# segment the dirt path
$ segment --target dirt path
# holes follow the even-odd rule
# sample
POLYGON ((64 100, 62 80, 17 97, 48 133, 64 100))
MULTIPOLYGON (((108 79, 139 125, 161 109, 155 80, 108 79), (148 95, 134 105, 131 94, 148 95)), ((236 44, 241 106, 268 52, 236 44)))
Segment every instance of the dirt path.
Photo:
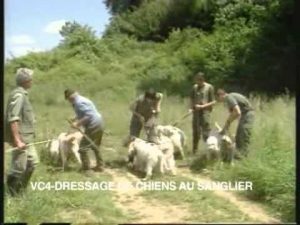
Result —
MULTIPOLYGON (((263 223, 280 223, 280 221, 268 215, 259 204, 253 202, 247 199, 240 196, 238 196, 232 192, 225 191, 219 190, 214 190, 214 194, 218 196, 227 200, 236 206, 239 210, 253 219, 259 221, 263 223)), ((190 179, 203 183, 203 184, 212 182, 212 180, 206 177, 200 176, 201 175, 192 174, 189 169, 185 168, 178 168, 178 174, 179 174, 190 179)))
MULTIPOLYGON (((124 189, 120 188, 115 191, 116 195, 114 200, 117 206, 119 207, 128 214, 134 214, 135 219, 130 222, 139 223, 161 223, 162 221, 165 223, 188 223, 187 218, 191 216, 188 210, 188 206, 181 205, 181 206, 171 204, 163 201, 159 201, 154 199, 150 200, 138 195, 143 191, 138 189, 133 188, 129 189, 124 189)), ((133 175, 129 173, 124 174, 124 173, 119 172, 115 169, 106 169, 105 171, 113 177, 113 181, 121 183, 126 182, 132 183, 140 180, 133 175)))

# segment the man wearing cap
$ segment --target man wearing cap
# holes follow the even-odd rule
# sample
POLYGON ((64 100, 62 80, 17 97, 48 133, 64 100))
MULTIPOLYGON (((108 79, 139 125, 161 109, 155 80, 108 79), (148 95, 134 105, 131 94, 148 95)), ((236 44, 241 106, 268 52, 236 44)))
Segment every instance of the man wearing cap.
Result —
POLYGON ((13 196, 23 193, 27 186, 36 166, 39 161, 37 153, 33 145, 27 146, 28 144, 33 143, 35 135, 34 126, 34 115, 32 106, 29 99, 27 90, 31 88, 33 71, 26 68, 19 68, 16 73, 16 83, 17 87, 9 94, 7 103, 5 119, 5 141, 17 149, 12 152, 11 168, 7 177, 7 183, 8 193, 13 196))
POLYGON ((238 151, 236 157, 237 159, 241 156, 246 156, 248 153, 248 144, 249 146, 254 120, 254 111, 250 102, 246 97, 238 93, 227 93, 224 89, 220 88, 217 91, 217 101, 224 102, 230 113, 222 130, 220 133, 223 134, 228 131, 230 126, 233 121, 239 119, 238 127, 237 128, 235 140, 236 142, 236 147, 238 151))
POLYGON ((88 150, 91 149, 94 151, 96 160, 96 167, 93 169, 100 172, 103 171, 103 160, 100 153, 99 147, 100 147, 104 130, 104 123, 103 119, 101 115, 97 110, 93 102, 86 98, 82 96, 77 92, 68 88, 64 93, 65 95, 65 99, 71 103, 76 115, 76 116, 73 120, 72 127, 77 128, 84 127, 84 136, 80 143, 80 147, 79 151, 82 163, 82 171, 89 175, 92 171, 90 167, 90 162, 88 154, 88 150))
POLYGON ((146 131, 148 141, 152 141, 152 136, 151 131, 153 127, 156 123, 157 117, 161 110, 161 104, 163 96, 163 94, 158 92, 155 92, 151 87, 149 90, 145 91, 145 93, 139 96, 130 106, 130 110, 132 111, 132 115, 130 125, 130 136, 132 136, 139 137, 142 129, 144 127, 146 131))
POLYGON ((195 83, 192 89, 190 96, 190 107, 189 112, 193 114, 192 124, 193 136, 193 150, 194 155, 197 151, 199 142, 202 132, 202 137, 205 142, 208 137, 211 129, 210 122, 210 117, 213 105, 215 104, 214 89, 212 85, 206 82, 205 83, 204 73, 200 72, 195 75, 195 83))

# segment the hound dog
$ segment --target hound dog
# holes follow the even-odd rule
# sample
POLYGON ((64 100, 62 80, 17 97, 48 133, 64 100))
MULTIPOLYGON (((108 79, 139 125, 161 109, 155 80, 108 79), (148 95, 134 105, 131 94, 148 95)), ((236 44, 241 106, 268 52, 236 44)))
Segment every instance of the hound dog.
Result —
POLYGON ((153 132, 155 136, 159 137, 163 136, 167 137, 172 141, 174 148, 174 154, 179 153, 181 153, 180 154, 183 160, 185 158, 184 149, 184 148, 186 144, 186 137, 183 131, 180 129, 176 127, 169 125, 157 125, 153 127, 153 132))
POLYGON ((137 171, 144 172, 146 176, 142 179, 145 180, 150 179, 154 170, 158 171, 162 174, 164 174, 165 170, 165 160, 163 152, 158 146, 157 144, 148 142, 136 137, 130 137, 130 141, 128 147, 128 162, 133 164, 133 169, 137 171))
POLYGON ((206 142, 206 156, 208 161, 217 159, 216 160, 221 162, 222 166, 223 162, 227 162, 231 165, 233 165, 234 153, 235 146, 234 143, 229 135, 223 134, 225 135, 220 135, 221 128, 216 122, 215 125, 217 129, 217 131, 213 131, 207 139, 206 142))
POLYGON ((83 136, 78 130, 77 132, 71 133, 62 133, 55 139, 51 141, 48 147, 49 153, 50 151, 51 161, 55 164, 61 165, 66 168, 69 159, 72 154, 74 155, 78 163, 81 164, 81 161, 80 156, 78 151, 80 142, 83 136))

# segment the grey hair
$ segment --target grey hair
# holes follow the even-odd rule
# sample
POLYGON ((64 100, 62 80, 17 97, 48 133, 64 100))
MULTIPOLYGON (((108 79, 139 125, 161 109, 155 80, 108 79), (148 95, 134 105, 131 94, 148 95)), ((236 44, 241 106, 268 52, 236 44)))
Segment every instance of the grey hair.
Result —
POLYGON ((32 79, 32 76, 34 72, 33 70, 26 68, 19 68, 16 73, 16 84, 19 86, 23 84, 23 83, 32 79))

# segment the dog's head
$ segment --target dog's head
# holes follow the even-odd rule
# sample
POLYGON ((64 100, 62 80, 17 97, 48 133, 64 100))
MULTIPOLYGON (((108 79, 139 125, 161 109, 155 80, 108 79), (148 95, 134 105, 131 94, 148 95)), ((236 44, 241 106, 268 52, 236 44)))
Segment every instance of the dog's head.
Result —
POLYGON ((209 136, 206 141, 207 149, 207 150, 212 151, 218 151, 219 149, 218 142, 218 138, 214 136, 209 136))

